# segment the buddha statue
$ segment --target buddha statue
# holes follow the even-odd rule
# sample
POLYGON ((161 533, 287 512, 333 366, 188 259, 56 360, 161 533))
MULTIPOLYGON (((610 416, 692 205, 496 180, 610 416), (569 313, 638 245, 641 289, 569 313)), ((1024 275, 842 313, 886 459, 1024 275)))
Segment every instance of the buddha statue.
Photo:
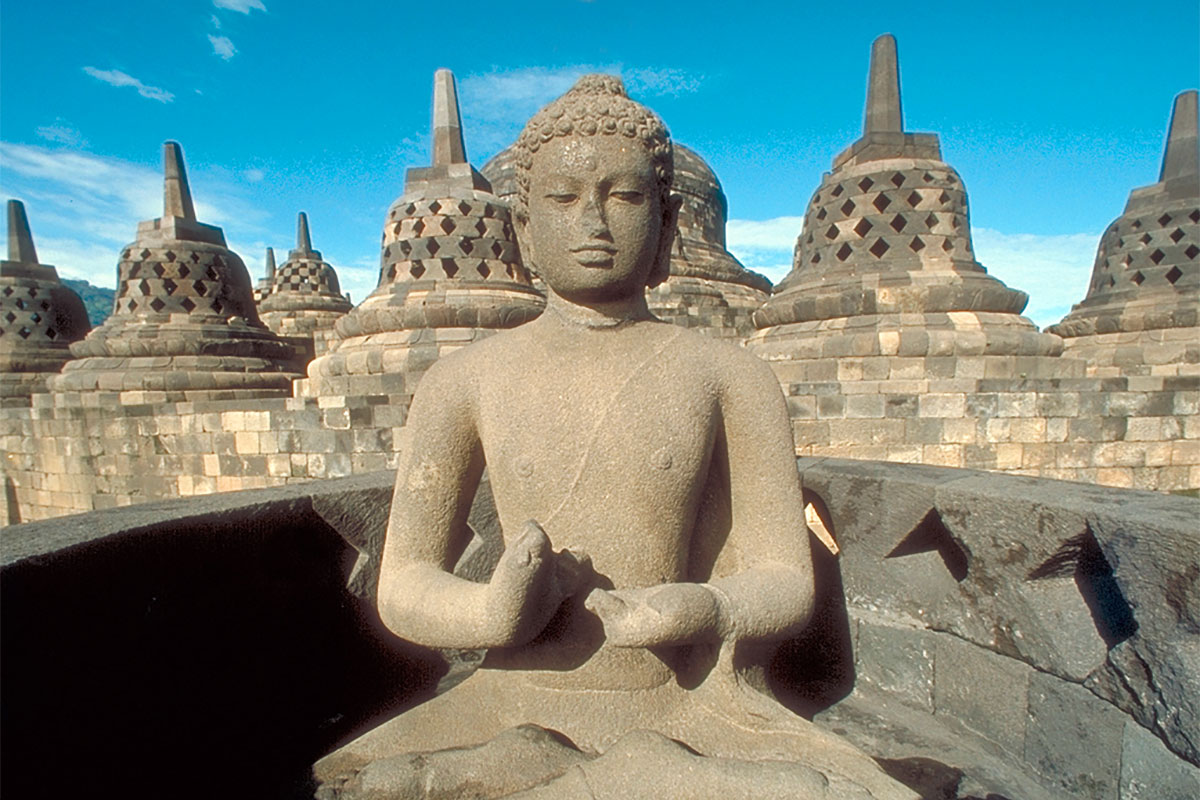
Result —
POLYGON ((592 74, 532 118, 517 143, 516 226, 522 252, 547 284, 547 309, 539 318, 456 351, 435 363, 419 383, 410 411, 382 560, 377 603, 382 620, 398 637, 430 647, 487 649, 482 665, 460 685, 368 732, 316 763, 319 797, 746 797, 913 798, 859 750, 797 716, 746 683, 744 655, 802 630, 814 608, 813 570, 785 400, 769 367, 739 348, 655 319, 648 310, 645 289, 666 279, 679 198, 671 194, 672 150, 667 131, 657 115, 628 98, 619 79, 592 74), (471 535, 466 516, 485 464, 506 546, 487 584, 451 574, 471 535))

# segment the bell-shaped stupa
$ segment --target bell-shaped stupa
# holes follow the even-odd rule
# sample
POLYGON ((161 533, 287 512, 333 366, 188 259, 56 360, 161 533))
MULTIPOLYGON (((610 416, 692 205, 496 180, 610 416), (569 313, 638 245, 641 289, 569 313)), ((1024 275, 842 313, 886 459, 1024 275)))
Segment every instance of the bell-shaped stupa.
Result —
MULTIPOLYGON (((320 252, 312 248, 307 216, 304 211, 298 214, 296 248, 290 251, 288 258, 277 270, 272 263, 267 266, 273 277, 271 290, 257 306, 263 322, 276 334, 291 339, 303 339, 309 356, 326 353, 335 322, 352 308, 351 303, 340 291, 337 275, 332 265, 324 261, 320 252)), ((273 262, 273 251, 268 256, 273 262)))
MULTIPOLYGON (((726 248, 725 242, 728 207, 723 188, 710 166, 694 150, 674 142, 674 170, 673 191, 682 197, 668 280, 647 292, 648 304, 655 315, 674 324, 694 328, 722 338, 741 339, 755 330, 750 315, 768 299, 771 285, 765 277, 746 269, 726 248)), ((491 184, 496 195, 510 203, 515 202, 517 191, 513 146, 509 146, 489 160, 481 171, 491 184)))
MULTIPOLYGON (((837 156, 811 201, 795 251, 793 269, 754 317, 758 330, 747 343, 756 354, 775 363, 782 380, 826 379, 835 358, 882 356, 917 357, 1021 357, 1058 355, 1063 349, 1059 337, 1042 333, 1020 314, 1029 297, 994 278, 974 259, 970 234, 967 196, 961 178, 941 157, 937 134, 909 134, 903 129, 895 38, 884 34, 873 43, 863 137, 837 156)), ((874 375, 875 379, 913 375, 909 366, 897 364, 896 374, 874 375)), ((1072 374, 1046 366, 1057 376, 1072 374)))
POLYGON ((1089 372, 1100 376, 1200 374, 1200 146, 1198 142, 1197 91, 1191 90, 1176 96, 1158 183, 1133 190, 1123 213, 1108 227, 1101 239, 1087 295, 1061 322, 1049 329, 1066 339, 1066 352, 1086 360, 1089 372))
POLYGON ((174 142, 164 144, 165 189, 163 217, 139 223, 136 240, 121 251, 113 315, 70 349, 74 357, 50 383, 53 392, 137 391, 166 393, 157 399, 167 402, 290 395, 291 381, 298 377, 292 348, 263 326, 255 309, 249 275, 241 259, 228 248, 221 228, 197 222, 180 146, 174 142))
POLYGON ((263 301, 271 292, 275 278, 276 266, 274 251, 272 247, 267 247, 265 256, 264 267, 264 277, 260 278, 255 285, 253 292, 253 296, 256 307, 261 311, 261 305, 263 301))
POLYGON ((467 161, 453 74, 445 68, 434 73, 432 167, 408 169, 404 193, 389 209, 383 230, 380 277, 377 288, 358 306, 336 322, 337 341, 331 352, 309 364, 308 379, 299 390, 308 395, 387 395, 393 398, 409 398, 421 374, 441 355, 501 329, 515 327, 540 315, 545 300, 531 285, 529 275, 521 263, 508 204, 493 194, 491 184, 467 161))
POLYGON ((54 267, 39 263, 23 203, 10 199, 7 204, 8 258, 0 262, 0 404, 27 403, 30 395, 47 390, 46 379, 57 372, 70 357, 69 344, 85 336, 90 328, 85 306, 79 296, 61 282, 54 267))

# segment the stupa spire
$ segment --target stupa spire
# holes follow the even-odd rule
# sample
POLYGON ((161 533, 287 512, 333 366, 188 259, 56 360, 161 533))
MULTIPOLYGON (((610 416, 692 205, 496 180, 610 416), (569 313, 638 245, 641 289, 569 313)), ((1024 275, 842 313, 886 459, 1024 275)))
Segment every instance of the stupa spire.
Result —
POLYGON ((455 80, 452 72, 447 69, 440 69, 435 72, 434 82, 432 166, 467 163, 455 80))
POLYGON ((11 199, 7 205, 8 260, 12 262, 31 264, 39 263, 23 203, 19 200, 11 199))
POLYGON ((276 264, 274 251, 272 247, 267 247, 266 250, 265 266, 266 272, 266 279, 269 281, 273 281, 276 273, 276 264))
POLYGON ((302 211, 298 213, 296 251, 306 253, 312 252, 311 236, 309 230, 308 220, 306 212, 302 211))
POLYGON ((1179 179, 1190 179, 1195 182, 1200 174, 1200 139, 1198 139, 1198 119, 1197 90, 1191 90, 1179 93, 1175 98, 1159 181, 1162 182, 1179 179))
POLYGON ((896 39, 892 34, 883 34, 874 41, 871 52, 864 126, 864 135, 875 133, 903 133, 903 124, 896 39))
POLYGON ((163 145, 164 161, 164 217, 177 217, 192 221, 196 221, 196 214, 185 169, 181 147, 178 142, 168 141, 163 145))

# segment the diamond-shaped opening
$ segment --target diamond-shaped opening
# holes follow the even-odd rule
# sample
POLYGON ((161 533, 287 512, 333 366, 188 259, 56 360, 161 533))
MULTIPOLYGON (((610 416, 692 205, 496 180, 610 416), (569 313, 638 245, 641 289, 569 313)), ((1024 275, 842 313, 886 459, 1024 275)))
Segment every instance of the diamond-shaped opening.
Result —
POLYGON ((1125 245, 1125 241, 1123 237, 1119 237, 1117 241, 1117 247, 1122 249, 1125 245))
POLYGON ((866 192, 874 185, 874 181, 868 176, 863 178, 858 184, 858 186, 862 192, 866 192))
POLYGON ((214 298, 211 305, 212 308, 215 313, 220 313, 224 308, 223 304, 221 303, 219 298, 214 298))
POLYGON ((471 239, 465 237, 460 240, 459 246, 461 250, 465 255, 469 255, 475 247, 471 239))
POLYGON ((413 262, 413 264, 409 271, 413 278, 419 279, 425 272, 426 268, 418 262, 413 262))
POLYGON ((925 218, 925 225, 931 229, 935 227, 938 221, 938 220, 935 214, 931 213, 925 218))
POLYGON ((911 207, 916 207, 921 201, 921 195, 915 190, 907 197, 907 201, 911 207))
POLYGON ((491 218, 495 217, 495 211, 494 207, 490 204, 485 203, 483 206, 483 217, 487 218, 491 218))
POLYGON ((31 317, 31 319, 35 324, 40 323, 42 319, 41 315, 35 312, 31 317))
POLYGON ((5 315, 5 318, 10 324, 14 322, 17 316, 11 311, 5 315))
POLYGON ((1072 577, 1093 619, 1097 632, 1110 649, 1133 635, 1139 626, 1109 563, 1090 526, 1086 524, 1084 532, 1063 542, 1057 551, 1048 559, 1029 573, 1027 580, 1072 577))
POLYGON ((440 203, 435 200, 430 204, 429 209, 432 214, 437 214, 441 211, 442 207, 440 203))
POLYGON ((1178 266, 1173 266, 1164 276, 1169 283, 1173 285, 1176 283, 1183 274, 1178 266))
POLYGON ((416 209, 416 204, 410 203, 405 207, 404 212, 404 216, 411 217, 415 213, 416 209))
POLYGON ((147 259, 151 255, 151 251, 148 249, 143 249, 139 255, 143 259, 147 259))
POLYGON ((853 212, 856 207, 854 202, 851 200, 847 200, 841 207, 842 213, 847 216, 853 212))
POLYGON ((451 217, 444 217, 440 223, 439 227, 441 228, 444 233, 449 234, 455 230, 456 224, 451 217))
POLYGON ((195 280, 192 285, 194 290, 198 295, 202 297, 207 294, 207 285, 203 281, 195 280))
POLYGON ((1107 288, 1111 288, 1115 286, 1115 279, 1110 275, 1107 280, 1107 288))
POLYGON ((946 237, 943 241, 941 246, 944 252, 948 252, 952 251, 954 246, 950 239, 946 237))
POLYGON ((1122 263, 1124 264, 1127 270, 1131 265, 1133 260, 1131 254, 1126 253, 1122 259, 1122 263))
POLYGON ((163 287, 166 292, 168 296, 172 295, 178 286, 174 281, 170 279, 166 279, 163 283, 163 287))
POLYGON ((399 249, 401 253, 405 256, 411 255, 412 249, 412 242, 409 240, 403 240, 399 242, 399 249))
POLYGON ((1152 238, 1148 233, 1139 238, 1142 244, 1150 244, 1152 238))
POLYGON ((435 255, 441 249, 436 239, 428 239, 427 250, 430 255, 435 255))
POLYGON ((875 199, 872 204, 879 212, 883 212, 891 203, 891 201, 885 194, 881 193, 875 199))
POLYGON ((844 189, 840 184, 833 189, 831 193, 832 197, 839 197, 844 191, 844 189))
POLYGON ((450 258, 444 258, 440 260, 442 268, 447 277, 452 278, 456 275, 459 269, 459 266, 455 260, 450 258))
POLYGON ((413 233, 417 235, 421 235, 424 231, 425 227, 425 221, 422 219, 418 219, 413 225, 413 233))
POLYGON ((190 255, 190 259, 191 259, 193 263, 199 263, 200 259, 200 255, 196 252, 192 252, 190 255))
POLYGON ((818 254, 814 254, 811 260, 811 263, 816 264, 820 262, 820 257, 819 252, 818 254))
POLYGON ((836 225, 832 225, 826 230, 825 234, 826 238, 830 239, 834 239, 839 235, 839 231, 836 225))
POLYGON ((1185 235, 1181 228, 1177 228, 1170 234, 1170 238, 1173 242, 1178 243, 1185 235))
POLYGON ((1140 271, 1136 271, 1130 278, 1133 283, 1140 285, 1145 281, 1145 277, 1140 271))
POLYGON ((1164 227, 1171 222, 1172 218, 1169 214, 1165 213, 1157 220, 1159 225, 1164 227))
POLYGON ((827 216, 827 212, 825 208, 820 208, 815 218, 819 221, 823 221, 827 216))
POLYGON ((18 334, 23 338, 27 338, 34 332, 27 327, 22 326, 18 331, 18 334))
POLYGON ((190 272, 189 268, 183 264, 179 264, 177 270, 179 279, 185 279, 189 276, 190 272))
POLYGON ((12 296, 14 289, 10 286, 6 286, 3 291, 4 296, 12 296))
POLYGON ((472 209, 471 205, 465 200, 461 200, 457 207, 461 215, 465 216, 469 215, 472 209))
POLYGON ((872 224, 866 219, 861 219, 854 228, 856 234, 861 237, 865 237, 868 232, 873 228, 872 224))
POLYGON ((192 298, 185 297, 180 301, 180 305, 186 312, 190 312, 194 310, 196 306, 195 302, 190 299, 192 298))
POLYGON ((57 331, 53 328, 48 328, 46 332, 46 337, 52 340, 58 336, 57 331))
POLYGON ((28 290, 28 294, 30 298, 36 298, 38 294, 38 291, 36 287, 30 287, 28 290))
POLYGON ((844 243, 834 255, 841 261, 845 261, 852 253, 852 249, 848 243, 844 243))
POLYGON ((501 243, 497 241, 492 243, 491 251, 494 257, 499 258, 502 253, 504 248, 501 243))
POLYGON ((941 194, 939 195, 938 202, 944 204, 948 203, 951 199, 950 195, 945 191, 943 190, 941 194))
POLYGON ((169 250, 164 254, 168 261, 173 262, 177 259, 177 254, 169 250))
POLYGON ((1196 222, 1200 222, 1200 210, 1193 210, 1188 217, 1191 221, 1196 222))
POLYGON ((1195 259, 1198 254, 1200 254, 1200 249, 1195 244, 1191 244, 1184 252, 1188 259, 1195 259))
POLYGON ((147 280, 142 280, 138 285, 138 289, 140 294, 144 296, 149 296, 151 293, 151 288, 147 280))
POLYGON ((807 237, 806 240, 806 244, 812 244, 813 242, 813 236, 810 232, 807 237))
POLYGON ((44 311, 49 311, 50 305, 48 301, 43 300, 40 305, 41 309, 44 311))
POLYGON ((877 258, 880 258, 890 249, 888 244, 880 237, 868 250, 877 258))
POLYGON ((150 303, 151 308, 155 311, 159 312, 165 307, 166 303, 160 298, 155 297, 150 303))
POLYGON ((922 180, 927 183, 933 182, 934 178, 929 172, 925 172, 922 177, 922 180))
POLYGON ((26 308, 26 304, 23 298, 18 298, 15 303, 16 307, 22 310, 26 308))
POLYGON ((491 272, 485 261, 481 261, 477 268, 477 272, 484 278, 490 277, 491 272))
POLYGON ((481 219, 476 222, 474 227, 475 231, 481 236, 485 234, 487 230, 487 226, 485 222, 481 219))
POLYGON ((216 269, 211 266, 206 270, 205 274, 210 280, 215 281, 219 280, 220 276, 216 269))
POLYGON ((1136 230, 1141 228, 1142 226, 1140 219, 1136 219, 1132 222, 1131 227, 1136 230))
POLYGON ((1165 258, 1165 254, 1161 250, 1156 248, 1151 254, 1150 252, 1149 258, 1157 265, 1165 258))
POLYGON ((898 188, 902 186, 905 180, 905 176, 899 172, 895 172, 891 178, 891 183, 898 188))
POLYGON ((909 245, 910 249, 914 252, 918 252, 924 248, 925 244, 922 239, 918 236, 914 236, 909 245))

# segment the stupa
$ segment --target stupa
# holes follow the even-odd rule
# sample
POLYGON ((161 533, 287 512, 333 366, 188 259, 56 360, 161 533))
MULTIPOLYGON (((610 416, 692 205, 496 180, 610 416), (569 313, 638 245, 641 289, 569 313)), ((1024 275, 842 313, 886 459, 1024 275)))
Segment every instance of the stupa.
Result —
POLYGON ((276 269, 276 263, 273 247, 267 247, 264 264, 264 277, 260 278, 255 285, 253 292, 253 296, 256 307, 261 307, 261 303, 271 292, 274 281, 276 269))
POLYGON ((873 43, 863 137, 837 156, 810 203, 789 275, 776 287, 774 296, 753 317, 759 330, 747 343, 755 353, 771 362, 782 381, 841 380, 884 380, 927 376, 926 359, 940 358, 934 377, 1066 377, 1073 369, 1056 359, 1028 360, 1062 353, 1060 338, 1041 332, 1020 314, 1029 297, 994 278, 975 260, 970 237, 967 195, 959 174, 942 159, 937 134, 909 134, 903 129, 896 41, 887 33, 873 43), (839 369, 839 358, 876 356, 867 375, 839 369), (1015 358, 1024 358, 1018 371, 1015 358))
POLYGON ((139 223, 135 241, 122 249, 113 314, 84 339, 70 346, 73 357, 49 383, 55 393, 144 391, 163 393, 155 396, 158 402, 288 396, 297 373, 292 348, 262 325, 254 305, 249 275, 241 259, 228 248, 221 228, 197 222, 180 146, 170 141, 164 144, 164 216, 139 223))
POLYGON ((1061 322, 1049 329, 1066 339, 1066 352, 1087 360, 1089 373, 1103 377, 1147 375, 1200 375, 1200 160, 1197 130, 1197 91, 1191 90, 1176 96, 1158 183, 1132 190, 1123 214, 1108 227, 1101 239, 1087 295, 1061 322))
POLYGON ((324 261, 321 253, 312 248, 307 216, 303 211, 298 214, 296 248, 290 251, 287 261, 276 270, 270 262, 268 268, 273 278, 270 292, 257 306, 264 324, 279 336, 299 340, 297 344, 306 351, 306 361, 327 351, 335 322, 352 308, 351 303, 340 291, 337 275, 332 265, 324 261))
POLYGON ((335 323, 338 340, 330 352, 309 364, 308 379, 297 386, 304 395, 386 395, 394 400, 409 398, 419 377, 441 355, 506 328, 515 327, 540 315, 545 300, 533 287, 519 257, 509 206, 493 194, 491 184, 467 161, 454 78, 449 70, 441 69, 434 76, 432 167, 408 169, 404 194, 389 207, 383 231, 380 278, 376 289, 358 306, 335 323))
MULTIPOLYGON (((698 153, 685 146, 673 143, 674 175, 672 188, 682 199, 667 280, 648 291, 648 303, 655 316, 683 327, 693 327, 720 338, 742 339, 755 330, 750 315, 769 298, 771 284, 765 277, 746 269, 726 248, 725 231, 728 213, 727 200, 716 174, 698 153)), ((497 195, 512 204, 517 193, 513 149, 511 145, 489 160, 480 171, 491 182, 497 195)))
POLYGON ((54 267, 39 263, 24 206, 19 200, 9 200, 7 204, 8 258, 0 262, 0 404, 27 403, 30 394, 46 391, 46 378, 58 372, 63 363, 70 358, 69 344, 85 336, 90 326, 83 302, 76 293, 61 282, 54 267))

